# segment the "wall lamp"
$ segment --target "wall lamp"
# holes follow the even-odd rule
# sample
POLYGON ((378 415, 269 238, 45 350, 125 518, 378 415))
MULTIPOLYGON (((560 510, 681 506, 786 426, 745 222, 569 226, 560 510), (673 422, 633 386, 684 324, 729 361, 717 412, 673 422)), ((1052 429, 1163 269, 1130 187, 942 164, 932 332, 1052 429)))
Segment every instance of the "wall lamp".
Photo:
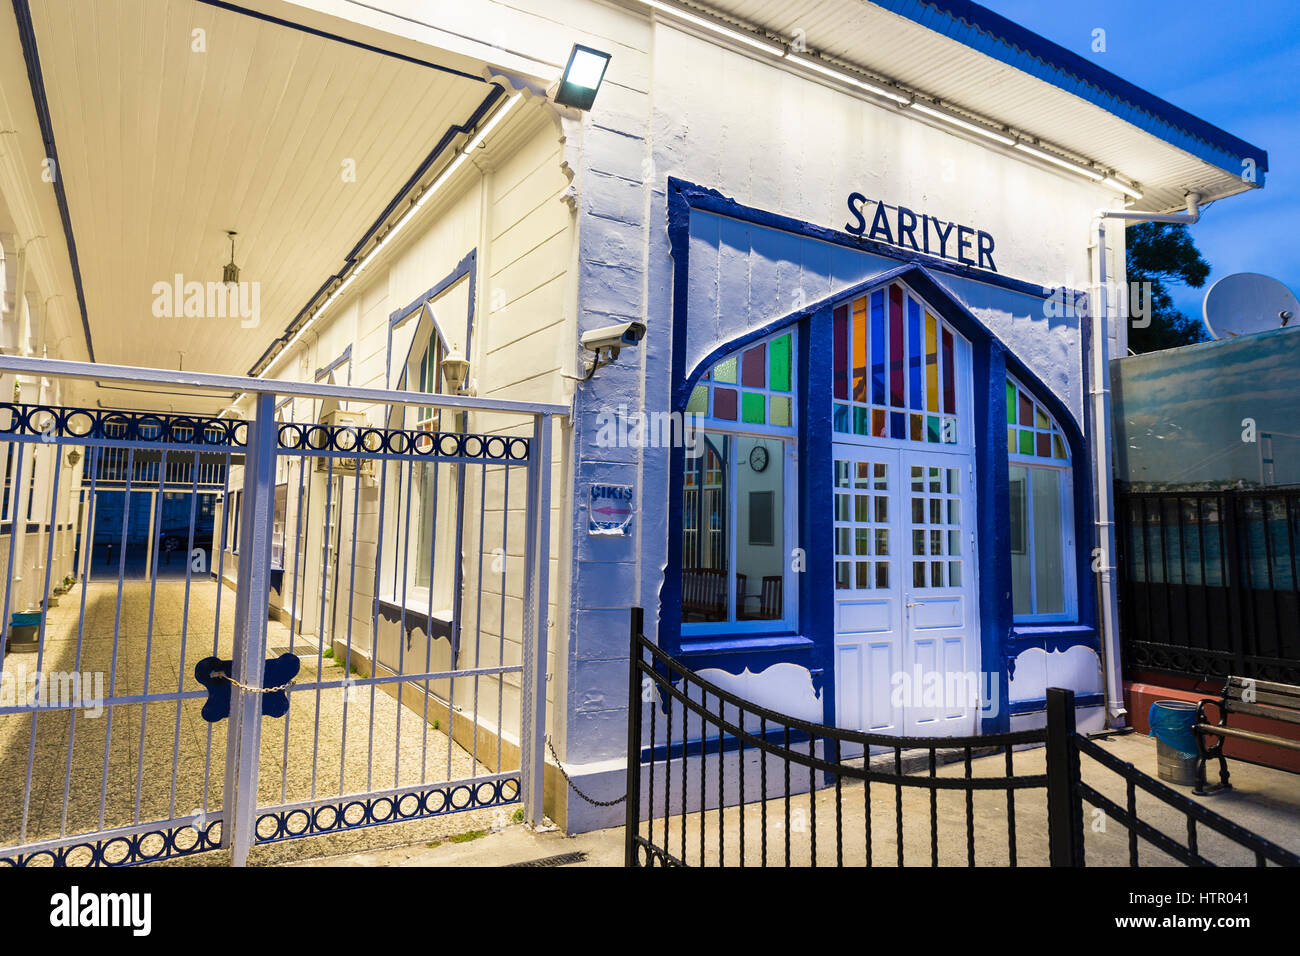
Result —
POLYGON ((553 96, 555 104, 590 111, 600 87, 611 58, 610 54, 579 44, 574 44, 564 71, 553 96))

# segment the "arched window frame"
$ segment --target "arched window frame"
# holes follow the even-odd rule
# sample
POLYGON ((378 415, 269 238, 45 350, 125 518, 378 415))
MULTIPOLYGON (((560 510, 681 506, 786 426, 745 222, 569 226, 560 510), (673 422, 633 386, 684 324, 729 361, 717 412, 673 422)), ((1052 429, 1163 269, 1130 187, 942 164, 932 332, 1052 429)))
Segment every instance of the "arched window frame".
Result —
POLYGON ((1029 389, 1009 373, 1006 380, 1009 482, 1008 520, 1010 524, 1013 612, 1016 623, 1047 623, 1075 621, 1078 613, 1073 477, 1069 441, 1053 416, 1029 389), (1044 597, 1039 579, 1042 572, 1039 550, 1045 545, 1036 535, 1042 520, 1055 520, 1059 525, 1061 609, 1039 609, 1044 597), (1017 590, 1017 556, 1023 553, 1029 587, 1027 608, 1024 603, 1024 589, 1017 590), (1040 482, 1055 482, 1057 494, 1039 497, 1040 482), (1056 505, 1055 517, 1038 510, 1051 500, 1056 505))
MULTIPOLYGON (((790 552, 798 543, 798 438, 800 410, 796 364, 798 332, 792 327, 736 348, 717 359, 697 381, 685 408, 688 441, 683 463, 682 540, 683 608, 681 634, 685 639, 724 634, 780 633, 798 630, 798 578, 790 569, 790 552), (740 542, 741 508, 755 506, 749 495, 728 494, 723 519, 726 541, 726 616, 720 620, 690 620, 691 589, 688 580, 696 566, 691 563, 692 534, 700 535, 703 498, 692 499, 703 487, 744 492, 740 479, 742 469, 750 468, 749 458, 758 440, 769 454, 766 470, 780 469, 780 521, 773 521, 773 533, 780 526, 780 616, 762 618, 764 602, 772 600, 762 581, 747 581, 738 601, 738 552, 754 542, 740 542), (763 381, 757 385, 752 366, 746 366, 746 356, 757 356, 762 349, 763 381), (773 363, 774 347, 788 373, 788 383, 776 380, 773 363), (726 461, 716 459, 707 449, 723 446, 731 450, 726 461), (728 400, 719 405, 719 392, 728 400)), ((746 525, 754 512, 746 513, 746 525)))

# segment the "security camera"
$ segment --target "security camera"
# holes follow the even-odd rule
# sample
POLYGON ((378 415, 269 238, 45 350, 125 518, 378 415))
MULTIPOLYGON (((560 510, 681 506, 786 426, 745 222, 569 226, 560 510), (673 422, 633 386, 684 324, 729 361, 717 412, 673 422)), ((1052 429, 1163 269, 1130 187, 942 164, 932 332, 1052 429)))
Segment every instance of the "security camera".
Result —
POLYGON ((581 337, 581 345, 590 351, 599 352, 606 349, 611 350, 616 356, 620 347, 637 345, 645 335, 646 327, 644 323, 634 320, 629 322, 607 326, 586 332, 581 337))

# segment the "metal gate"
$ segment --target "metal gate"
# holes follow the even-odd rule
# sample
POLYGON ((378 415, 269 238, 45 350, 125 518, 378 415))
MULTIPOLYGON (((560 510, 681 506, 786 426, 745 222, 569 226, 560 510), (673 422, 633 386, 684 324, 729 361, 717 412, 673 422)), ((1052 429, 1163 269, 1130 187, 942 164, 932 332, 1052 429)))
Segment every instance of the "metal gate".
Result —
MULTIPOLYGON (((335 386, 187 375, 191 388, 254 395, 252 420, 12 403, 0 404, 0 557, 5 575, 0 690, 0 862, 15 865, 129 865, 225 848, 240 866, 255 845, 520 803, 530 823, 541 819, 545 707, 551 436, 556 406, 335 386), (355 411, 316 423, 325 400, 355 411), (179 497, 188 496, 188 521, 166 519, 179 497)), ((177 373, 2 357, 0 372, 155 383, 177 373)))

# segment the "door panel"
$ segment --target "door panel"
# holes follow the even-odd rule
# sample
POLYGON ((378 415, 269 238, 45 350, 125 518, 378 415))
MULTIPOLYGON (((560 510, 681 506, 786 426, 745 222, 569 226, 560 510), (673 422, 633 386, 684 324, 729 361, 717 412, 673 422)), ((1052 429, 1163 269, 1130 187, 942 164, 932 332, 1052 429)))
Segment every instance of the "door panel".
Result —
POLYGON ((979 689, 973 669, 978 654, 974 630, 973 483, 969 455, 848 444, 834 445, 834 528, 837 721, 841 726, 881 733, 934 736, 972 733, 979 689))

